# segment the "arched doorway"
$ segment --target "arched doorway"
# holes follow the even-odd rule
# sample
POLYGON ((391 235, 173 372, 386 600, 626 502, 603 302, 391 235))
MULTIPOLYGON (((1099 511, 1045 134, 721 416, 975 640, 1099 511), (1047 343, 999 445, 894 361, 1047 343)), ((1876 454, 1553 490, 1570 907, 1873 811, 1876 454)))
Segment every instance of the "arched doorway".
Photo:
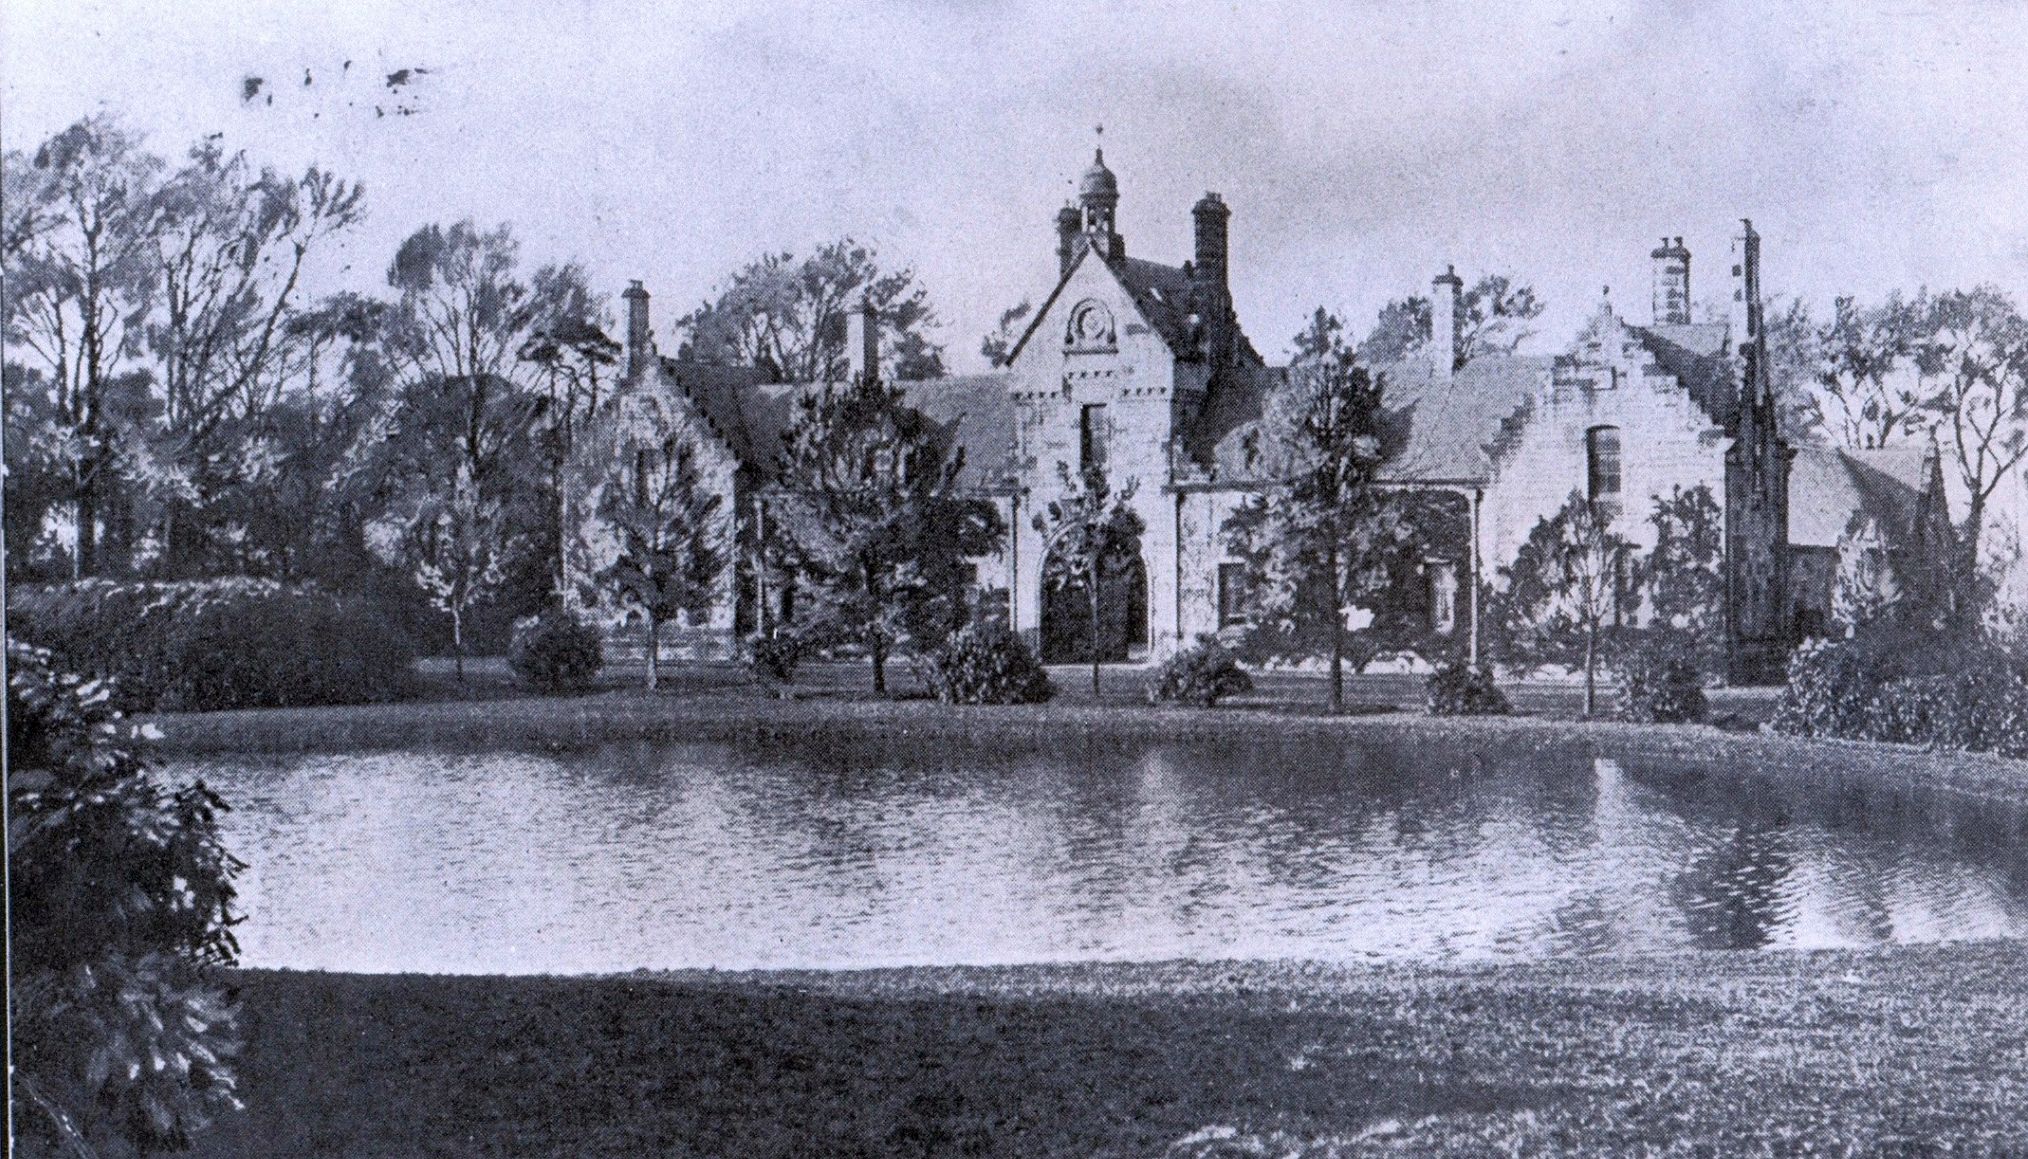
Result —
MULTIPOLYGON (((1100 662, 1122 662, 1145 655, 1149 639, 1147 571, 1137 556, 1124 566, 1107 572, 1101 580, 1099 654, 1100 662)), ((1091 606, 1087 583, 1079 582, 1060 585, 1043 583, 1040 625, 1041 657, 1044 663, 1091 663, 1091 606)), ((1057 574, 1054 552, 1043 570, 1046 577, 1057 574)))

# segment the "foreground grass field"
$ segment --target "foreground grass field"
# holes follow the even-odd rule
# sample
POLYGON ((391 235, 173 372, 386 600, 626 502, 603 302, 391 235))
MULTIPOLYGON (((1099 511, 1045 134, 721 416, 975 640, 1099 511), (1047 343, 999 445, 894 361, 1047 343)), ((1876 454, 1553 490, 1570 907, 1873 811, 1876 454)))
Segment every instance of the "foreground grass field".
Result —
POLYGON ((1482 969, 1338 969, 1284 964, 1104 965, 805 974, 488 978, 249 973, 241 978, 251 1043, 242 1074, 250 1110, 200 1141, 198 1156, 1142 1156, 2017 1154, 2028 1151, 2028 1027, 2019 990, 2028 954, 2019 946, 1976 945, 1853 953, 1692 954, 1652 960, 1584 960, 1482 969))

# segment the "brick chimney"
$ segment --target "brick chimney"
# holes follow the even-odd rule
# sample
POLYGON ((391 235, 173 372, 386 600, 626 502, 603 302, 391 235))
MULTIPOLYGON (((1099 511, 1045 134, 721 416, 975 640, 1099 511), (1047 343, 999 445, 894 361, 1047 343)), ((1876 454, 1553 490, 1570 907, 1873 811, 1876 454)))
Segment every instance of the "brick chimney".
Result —
POLYGON ((630 380, 645 372, 652 358, 653 346, 650 322, 649 302, 650 296, 640 280, 632 280, 622 296, 627 301, 627 317, 625 374, 630 380))
POLYGON ((1079 246, 1082 230, 1082 213, 1076 205, 1066 204, 1057 213, 1056 224, 1058 238, 1059 278, 1067 274, 1080 251, 1079 246))
POLYGON ((879 373, 878 347, 879 341, 878 312, 870 301, 862 299, 861 303, 847 313, 846 355, 848 360, 848 382, 856 383, 879 373))
POLYGON ((1729 341, 1736 351, 1754 344, 1761 327, 1761 308, 1759 275, 1760 237, 1748 219, 1742 219, 1739 231, 1732 242, 1731 292, 1729 304, 1729 341))
POLYGON ((1652 320, 1655 325, 1677 325, 1691 323, 1690 286, 1690 253, 1684 246, 1682 236, 1673 238, 1663 237, 1661 246, 1652 251, 1652 320))
POLYGON ((1228 269, 1228 225, 1230 213, 1219 194, 1208 191, 1193 207, 1195 247, 1193 270, 1198 283, 1223 291, 1227 285, 1228 269))
POLYGON ((1456 273, 1453 265, 1448 267, 1433 279, 1431 297, 1431 333, 1429 354, 1433 371, 1438 379, 1450 379, 1456 367, 1459 339, 1459 309, 1463 281, 1456 273))

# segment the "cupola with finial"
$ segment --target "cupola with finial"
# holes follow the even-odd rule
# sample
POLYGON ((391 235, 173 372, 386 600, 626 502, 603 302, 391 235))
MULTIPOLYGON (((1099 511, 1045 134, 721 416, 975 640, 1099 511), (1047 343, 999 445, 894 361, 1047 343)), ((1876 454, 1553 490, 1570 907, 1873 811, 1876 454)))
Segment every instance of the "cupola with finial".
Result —
MULTIPOLYGON (((1088 243, 1101 257, 1114 261, 1124 257, 1124 244, 1116 229, 1116 214, 1119 198, 1117 178, 1104 162, 1102 146, 1095 148, 1094 161, 1080 181, 1079 197, 1083 213, 1083 224, 1088 243)), ((1097 131, 1102 135, 1102 125, 1097 131)))

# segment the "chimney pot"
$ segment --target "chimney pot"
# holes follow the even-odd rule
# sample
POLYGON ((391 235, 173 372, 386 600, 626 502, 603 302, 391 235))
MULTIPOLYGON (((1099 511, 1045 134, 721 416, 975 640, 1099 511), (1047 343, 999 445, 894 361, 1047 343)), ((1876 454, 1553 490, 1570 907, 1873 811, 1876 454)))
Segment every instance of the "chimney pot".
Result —
POLYGON ((1672 325, 1688 324, 1691 320, 1690 289, 1690 254, 1684 247, 1680 236, 1673 239, 1665 236, 1661 247, 1652 253, 1651 309, 1653 325, 1672 325))
POLYGON ((1430 355, 1432 369, 1437 379, 1448 380, 1455 370, 1459 351, 1459 308, 1462 284, 1453 264, 1447 264, 1445 271, 1432 280, 1430 355))
POLYGON ((863 300, 847 314, 847 337, 848 381, 855 382, 878 377, 879 371, 878 354, 878 309, 868 300, 863 300))
POLYGON ((626 374, 631 379, 645 372, 650 363, 653 347, 649 308, 650 296, 640 279, 630 280, 628 288, 622 295, 627 302, 626 374))

